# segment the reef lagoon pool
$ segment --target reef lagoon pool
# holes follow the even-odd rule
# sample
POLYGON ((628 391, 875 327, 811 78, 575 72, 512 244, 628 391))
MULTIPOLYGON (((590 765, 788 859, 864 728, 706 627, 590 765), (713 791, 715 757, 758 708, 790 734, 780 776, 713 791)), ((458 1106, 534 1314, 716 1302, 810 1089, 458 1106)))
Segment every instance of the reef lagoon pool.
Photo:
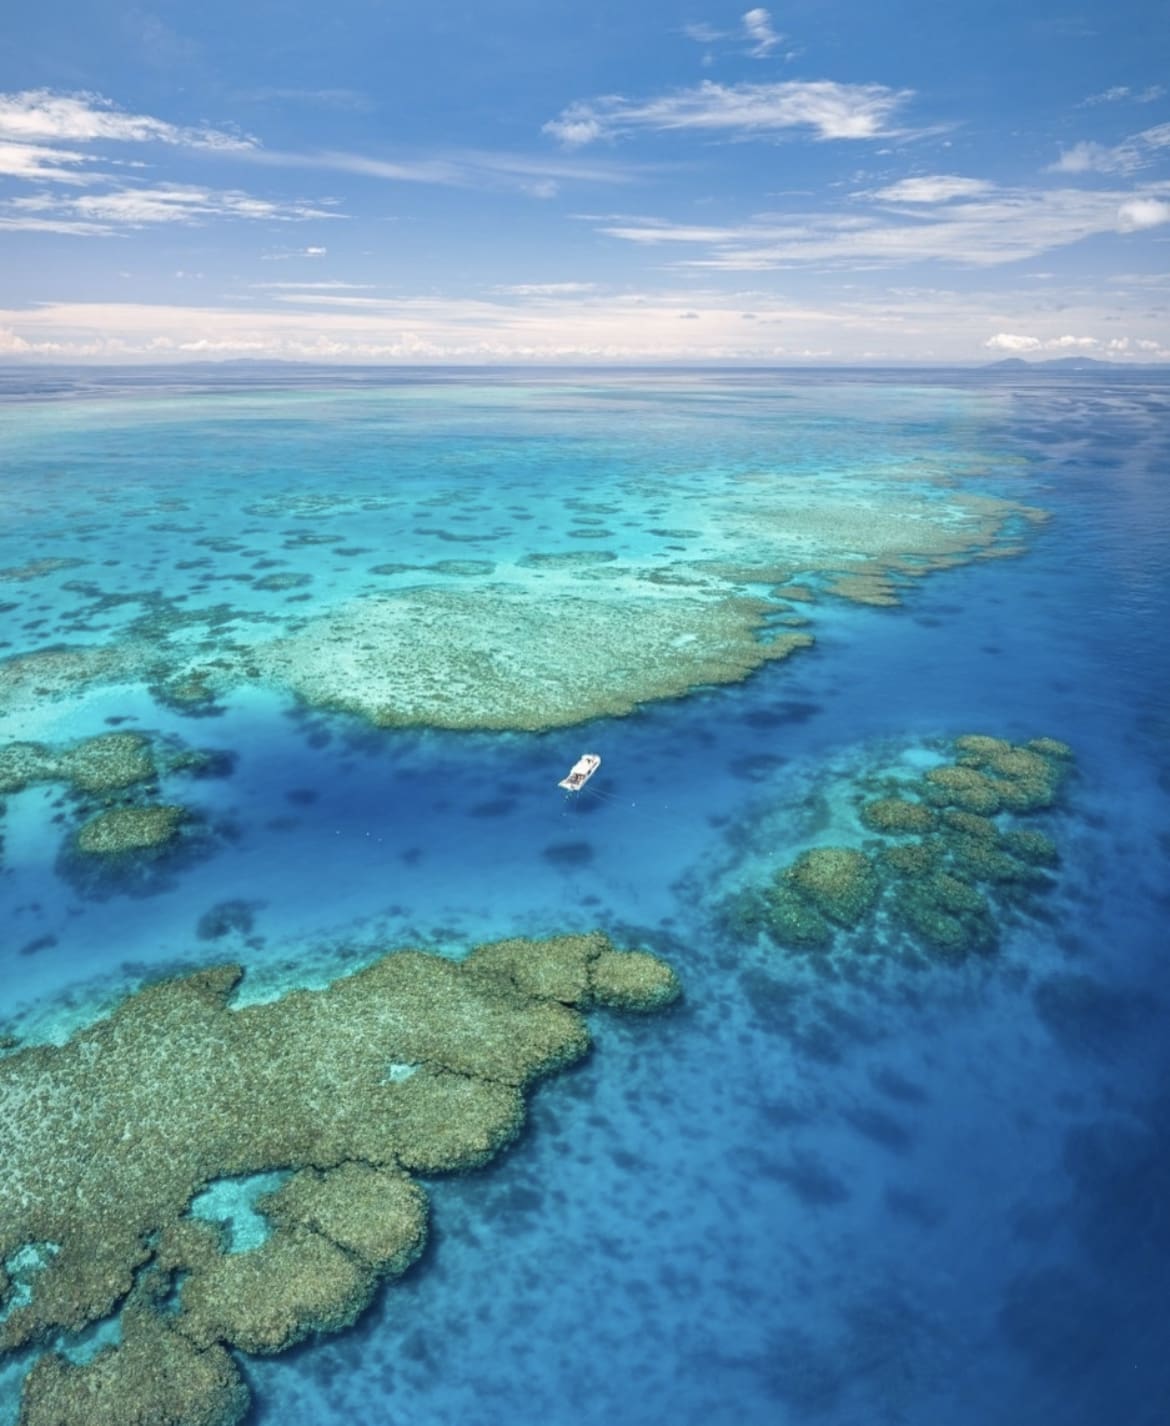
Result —
POLYGON ((10 371, 0 376, 0 957, 0 1426, 117 1422, 590 1426, 1163 1425, 1170 1386, 1170 1106, 1166 1025, 1170 898, 1170 379, 1156 372, 331 372, 241 367, 146 371, 10 371), (603 763, 578 795, 556 785, 584 751, 603 763))

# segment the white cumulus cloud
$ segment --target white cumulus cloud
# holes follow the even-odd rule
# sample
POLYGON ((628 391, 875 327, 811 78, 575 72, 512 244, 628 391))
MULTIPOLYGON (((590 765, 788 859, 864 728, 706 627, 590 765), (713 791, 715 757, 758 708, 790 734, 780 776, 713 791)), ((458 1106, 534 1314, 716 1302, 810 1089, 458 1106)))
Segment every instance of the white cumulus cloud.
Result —
POLYGON ((1026 352, 1039 350, 1043 345, 1039 339, 1031 336, 1008 333, 997 333, 986 341, 984 345, 991 350, 1008 352, 1016 354, 1026 352))
MULTIPOLYGON (((1067 353, 1086 352, 1099 347, 1100 343, 1095 337, 1066 334, 1042 340, 1034 336, 1000 332, 988 339, 984 344, 989 349, 1017 354, 1042 350, 1067 353)), ((1128 347, 1128 338, 1120 345, 1115 342, 1109 343, 1107 350, 1116 353, 1124 352, 1128 347)))
POLYGON ((1117 216, 1119 229, 1124 232, 1136 231, 1159 226, 1170 221, 1170 203, 1153 197, 1139 198, 1127 200, 1119 207, 1117 216))
POLYGON ((459 294, 366 298, 339 292, 273 293, 297 298, 265 307, 228 301, 218 305, 40 301, 0 309, 0 346, 18 360, 160 360, 252 354, 299 359, 392 362, 626 362, 750 360, 753 364, 815 360, 862 361, 904 360, 965 361, 988 356, 1072 352, 1061 334, 1122 333, 1131 340, 1127 349, 1100 347, 1102 355, 1120 362, 1166 359, 1160 319, 1138 300, 1128 308, 1100 304, 1100 292, 1062 291, 1058 318, 1049 291, 1038 297, 1032 284, 962 294, 944 289, 890 288, 867 296, 854 289, 841 298, 794 300, 757 290, 720 291, 688 282, 681 289, 552 294, 530 301, 459 294))
POLYGON ((567 148, 581 147, 603 136, 605 129, 600 118, 586 104, 575 104, 569 106, 555 119, 542 126, 542 131, 550 134, 567 148))

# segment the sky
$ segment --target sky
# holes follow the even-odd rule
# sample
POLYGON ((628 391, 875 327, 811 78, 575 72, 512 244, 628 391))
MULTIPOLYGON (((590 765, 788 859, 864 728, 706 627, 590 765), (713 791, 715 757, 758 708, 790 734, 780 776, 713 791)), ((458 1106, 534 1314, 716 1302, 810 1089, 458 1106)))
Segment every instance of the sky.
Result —
POLYGON ((881 0, 793 0, 767 8, 710 0, 456 0, 200 1, 40 0, 8 8, 0 48, 0 363, 285 359, 347 363, 979 363, 1006 357, 1090 356, 1123 364, 1170 361, 1170 20, 1162 0, 881 0))

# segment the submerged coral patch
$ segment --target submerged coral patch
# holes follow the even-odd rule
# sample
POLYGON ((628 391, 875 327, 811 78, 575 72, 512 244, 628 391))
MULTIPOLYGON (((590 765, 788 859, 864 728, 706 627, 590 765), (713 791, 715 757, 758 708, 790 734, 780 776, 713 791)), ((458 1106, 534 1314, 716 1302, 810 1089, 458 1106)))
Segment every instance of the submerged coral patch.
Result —
POLYGON ((860 810, 861 821, 871 830, 887 835, 925 833, 935 825, 935 815, 931 808, 922 803, 901 798, 887 797, 864 803, 860 810))
POLYGON ((11 582, 25 582, 82 565, 86 562, 78 558, 49 556, 27 561, 22 565, 0 569, 0 581, 11 582))
POLYGON ((782 874, 785 881, 796 895, 829 920, 845 927, 856 926, 877 900, 879 884, 870 859, 862 852, 852 848, 821 847, 804 852, 782 874))
POLYGON ((530 553, 523 556, 516 562, 519 568, 558 570, 586 568, 615 561, 618 557, 613 551, 588 550, 580 551, 575 550, 563 552, 530 553))
POLYGON ((1001 810, 1001 801, 994 782, 982 773, 968 766, 949 765, 928 770, 924 780, 923 795, 938 806, 949 806, 984 816, 994 814, 1001 810))
POLYGON ((35 1272, 7 1282, 0 1310, 0 1349, 11 1350, 83 1328, 123 1306, 121 1340, 80 1366, 50 1352, 28 1376, 21 1420, 28 1426, 76 1426, 129 1420, 207 1426, 240 1420, 248 1391, 225 1348, 267 1353, 355 1320, 381 1279, 402 1274, 417 1257, 426 1239, 426 1196, 412 1175, 465 1170, 485 1163, 516 1137, 524 1120, 524 1092, 540 1078, 581 1058, 591 1043, 581 1008, 655 1010, 678 997, 679 983, 668 966, 649 954, 619 952, 600 934, 483 945, 461 963, 417 952, 394 952, 327 987, 235 1009, 228 1002, 241 970, 227 965, 145 987, 64 1045, 20 1049, 0 1062, 0 1260, 11 1260, 30 1243, 53 1243, 35 1272), (232 1253, 217 1226, 190 1214, 193 1200, 213 1180, 293 1168, 292 1176, 255 1203, 273 1227, 258 1248, 232 1253))
POLYGON ((928 767, 913 779, 905 775, 916 759, 902 756, 897 772, 872 769, 849 799, 856 809, 858 845, 813 846, 774 871, 770 885, 738 893, 723 905, 723 924, 738 939, 754 940, 762 934, 790 950, 829 952, 844 933, 851 948, 892 950, 907 945, 936 958, 952 960, 995 948, 1003 915, 1031 909, 1034 895, 1052 885, 1048 872, 1060 863, 1058 845, 1040 829, 1010 825, 1009 819, 1053 806, 1073 762, 1069 748, 1053 739, 1038 739, 1022 746, 982 735, 967 735, 951 744, 952 761, 928 767))
MULTIPOLYGON (((782 872, 777 875, 775 884, 765 893, 764 904, 758 925, 760 929, 765 929, 781 944, 798 949, 826 949, 833 944, 833 929, 821 912, 793 886, 787 876, 782 872)), ((754 927, 750 920, 747 925, 754 927)))
POLYGON ((39 784, 57 784, 66 788, 73 824, 58 857, 58 870, 83 894, 101 897, 120 890, 143 895, 166 884, 162 861, 173 862, 180 847, 189 856, 203 855, 211 848, 208 829, 181 804, 159 801, 160 780, 178 774, 189 777, 218 776, 231 769, 231 757, 188 747, 177 740, 120 729, 64 745, 13 741, 0 748, 0 792, 16 793, 39 784))
POLYGON ((285 592, 306 587, 312 582, 312 575, 306 572, 279 571, 262 576, 255 581, 254 588, 270 592, 285 592))

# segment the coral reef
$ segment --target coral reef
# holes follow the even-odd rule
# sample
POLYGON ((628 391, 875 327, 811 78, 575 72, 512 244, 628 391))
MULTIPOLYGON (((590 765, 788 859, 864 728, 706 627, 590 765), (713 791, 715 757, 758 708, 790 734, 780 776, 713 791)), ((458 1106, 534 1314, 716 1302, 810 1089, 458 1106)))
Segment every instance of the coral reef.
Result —
POLYGON ((802 853, 782 875, 793 891, 829 920, 845 927, 855 927, 875 903, 879 890, 879 882, 869 858, 862 852, 851 848, 821 847, 802 853))
POLYGON ((76 1366, 57 1354, 47 1354, 35 1363, 24 1383, 19 1426, 236 1426, 246 1414, 251 1396, 229 1352, 219 1345, 200 1350, 188 1337, 172 1329, 160 1314, 138 1306, 123 1313, 121 1341, 86 1364, 76 1366))
POLYGON ((535 601, 527 594, 500 585, 468 593, 448 588, 409 588, 393 596, 364 598, 313 621, 297 634, 256 647, 255 658, 261 677, 294 690, 306 703, 352 711, 382 726, 424 725, 456 729, 541 730, 603 716, 624 715, 644 701, 681 696, 696 686, 740 681, 761 665, 811 643, 809 635, 793 633, 761 638, 769 607, 764 601, 739 598, 606 598, 564 594, 554 600, 535 601))
POLYGON ((990 815, 1004 808, 1022 813, 1050 806, 1064 777, 1071 754, 1065 745, 1048 738, 1021 746, 983 735, 967 735, 956 740, 956 765, 935 769, 927 773, 925 795, 937 804, 954 806, 972 813, 990 815))
POLYGON ((941 849, 939 845, 921 841, 911 843, 898 843, 880 848, 879 865, 894 876, 915 877, 928 875, 937 868, 941 860, 941 849))
POLYGON ((230 1254, 209 1250, 183 1283, 180 1331, 197 1346, 207 1348, 224 1341, 251 1355, 278 1353, 314 1333, 338 1331, 352 1324, 371 1299, 377 1279, 371 1266, 320 1231, 292 1228, 276 1230, 263 1244, 252 1251, 230 1254))
POLYGON ((796 949, 827 949, 833 943, 833 931, 827 920, 794 889, 783 883, 784 872, 777 875, 777 883, 768 889, 766 896, 767 909, 763 919, 763 925, 778 943, 796 949))
POLYGON ((176 741, 132 731, 113 731, 61 746, 32 742, 13 741, 0 748, 0 793, 18 792, 38 783, 64 784, 85 803, 107 805, 117 797, 154 784, 161 776, 179 772, 199 776, 223 771, 223 756, 188 747, 176 741))
POLYGON ((1059 864, 1059 849, 1050 837, 1036 828, 1004 825, 1004 821, 1052 807, 1073 764, 1071 749, 1054 739, 1040 738, 1018 745, 985 735, 969 734, 953 740, 951 762, 930 767, 914 778, 871 771, 853 798, 860 829, 878 836, 863 847, 823 846, 804 851, 790 864, 777 869, 769 886, 740 893, 722 906, 723 922, 735 938, 753 940, 762 932, 788 949, 825 952, 834 948, 839 930, 862 933, 866 947, 896 948, 903 940, 932 957, 953 960, 994 949, 1003 913, 1032 910, 1036 893, 1050 886, 1049 870, 1059 864))
POLYGON ((873 831, 889 835, 922 833, 930 831, 935 824, 936 818, 931 808, 921 803, 890 797, 864 803, 859 812, 863 823, 873 831))
POLYGON ((216 700, 216 692, 209 682, 210 669, 196 667, 179 673, 161 681, 152 681, 149 685, 153 699, 162 706, 191 717, 214 716, 222 711, 216 700))
POLYGON ((993 815, 1001 810, 1002 805, 995 781, 970 766, 949 765, 931 769, 925 775, 923 793, 928 800, 941 807, 954 807, 967 812, 984 816, 993 815))
POLYGON ((123 1306, 121 1340, 82 1366, 48 1354, 27 1377, 23 1423, 142 1422, 215 1426, 240 1420, 247 1392, 224 1348, 268 1353, 355 1320, 381 1279, 402 1274, 422 1251, 426 1235, 426 1196, 411 1174, 466 1170, 486 1163, 520 1132, 527 1086, 585 1054, 591 1041, 579 1008, 659 1009, 680 994, 673 971, 648 953, 617 951, 603 934, 482 945, 461 963, 414 951, 393 952, 320 991, 295 990, 272 1002, 233 1008, 228 1001, 242 972, 230 964, 147 986, 65 1044, 20 1049, 0 1061, 0 1261, 13 1262, 32 1245, 48 1246, 0 1303, 0 1350, 50 1342, 60 1330, 76 1331, 123 1306), (297 1172, 256 1204, 274 1226, 269 1238, 249 1252, 229 1253, 216 1226, 189 1215, 191 1200, 213 1180, 281 1168, 297 1172))
POLYGON ((162 847, 176 837, 187 814, 184 808, 173 804, 114 808, 101 813, 87 822, 77 831, 76 844, 78 851, 90 855, 112 856, 162 847))
POLYGON ((1058 865, 1060 859, 1058 850, 1054 842, 1043 833, 1031 828, 1009 830, 1002 835, 1002 846, 1009 856, 1023 862, 1045 867, 1052 867, 1058 865))
POLYGON ((58 858, 58 869, 82 895, 104 896, 119 891, 145 895, 167 883, 163 860, 174 869, 178 849, 195 858, 211 850, 210 830, 180 804, 157 802, 160 779, 176 774, 197 778, 223 775, 231 770, 232 756, 190 748, 177 740, 121 729, 62 745, 20 741, 0 746, 0 793, 17 793, 37 784, 56 784, 65 787, 74 828, 66 838, 58 858))
POLYGON ((64 753, 60 761, 61 775, 81 792, 97 794, 119 791, 137 784, 151 781, 157 776, 149 739, 135 732, 112 732, 85 740, 64 753))
POLYGON ((269 592, 285 592, 306 587, 312 582, 312 576, 306 572, 278 571, 260 577, 254 583, 254 588, 269 592))
POLYGON ((311 570, 287 567, 265 536, 283 537, 283 549, 325 547, 341 557, 366 552, 337 533, 273 529, 250 549, 237 538, 210 534, 191 542, 203 551, 179 567, 196 572, 190 595, 165 595, 143 575, 143 588, 111 590, 79 577, 64 584, 83 601, 59 629, 69 645, 34 649, 0 661, 0 711, 27 708, 104 683, 142 684, 163 706, 191 717, 214 716, 239 686, 262 681, 320 707, 344 709, 380 725, 535 730, 628 713, 641 704, 747 678, 767 662, 807 645, 793 600, 811 610, 827 596, 869 605, 893 605, 930 572, 1020 549, 1019 528, 1043 514, 1013 501, 965 494, 953 487, 958 463, 942 468, 850 470, 848 482, 828 476, 812 490, 804 478, 776 468, 665 491, 653 480, 624 486, 618 499, 585 516, 578 505, 533 528, 526 549, 515 524, 486 521, 481 506, 451 514, 466 530, 418 523, 403 540, 400 497, 288 496, 260 499, 247 508, 255 520, 315 520, 360 512, 370 528, 369 546, 396 557, 371 565, 364 587, 339 589, 311 570), (242 606, 200 602, 214 580, 238 582, 242 606), (434 558, 437 540, 457 551, 454 558, 434 558), (105 642, 86 647, 74 640, 100 631, 105 642), (569 541, 598 548, 564 549, 569 541))
POLYGON ((892 902, 892 914, 927 948, 944 956, 963 956, 971 952, 990 950, 996 944, 996 929, 987 900, 971 883, 947 872, 936 872, 929 875, 905 880, 895 887, 892 902))
POLYGON ((87 647, 49 647, 18 654, 0 662, 0 711, 5 712, 37 708, 48 698, 110 683, 138 681, 146 677, 148 669, 158 660, 159 652, 155 646, 135 640, 124 640, 118 644, 87 647))
POLYGON ((22 582, 43 577, 50 574, 81 566, 86 562, 78 558, 49 556, 27 561, 24 565, 0 569, 0 581, 17 581, 22 582))
POLYGON ((0 793, 11 793, 21 791, 33 783, 52 780, 57 771, 57 760, 46 746, 38 743, 12 742, 0 749, 0 793))
POLYGON ((0 749, 0 792, 14 792, 39 782, 57 782, 69 784, 77 791, 94 795, 120 791, 155 779, 157 771, 149 737, 133 732, 119 731, 98 735, 60 750, 41 743, 13 742, 0 749))
POLYGON ((654 956, 639 952, 616 952, 604 950, 589 962, 590 1003, 629 1012, 654 1012, 673 1002, 680 993, 680 986, 671 967, 654 956))

